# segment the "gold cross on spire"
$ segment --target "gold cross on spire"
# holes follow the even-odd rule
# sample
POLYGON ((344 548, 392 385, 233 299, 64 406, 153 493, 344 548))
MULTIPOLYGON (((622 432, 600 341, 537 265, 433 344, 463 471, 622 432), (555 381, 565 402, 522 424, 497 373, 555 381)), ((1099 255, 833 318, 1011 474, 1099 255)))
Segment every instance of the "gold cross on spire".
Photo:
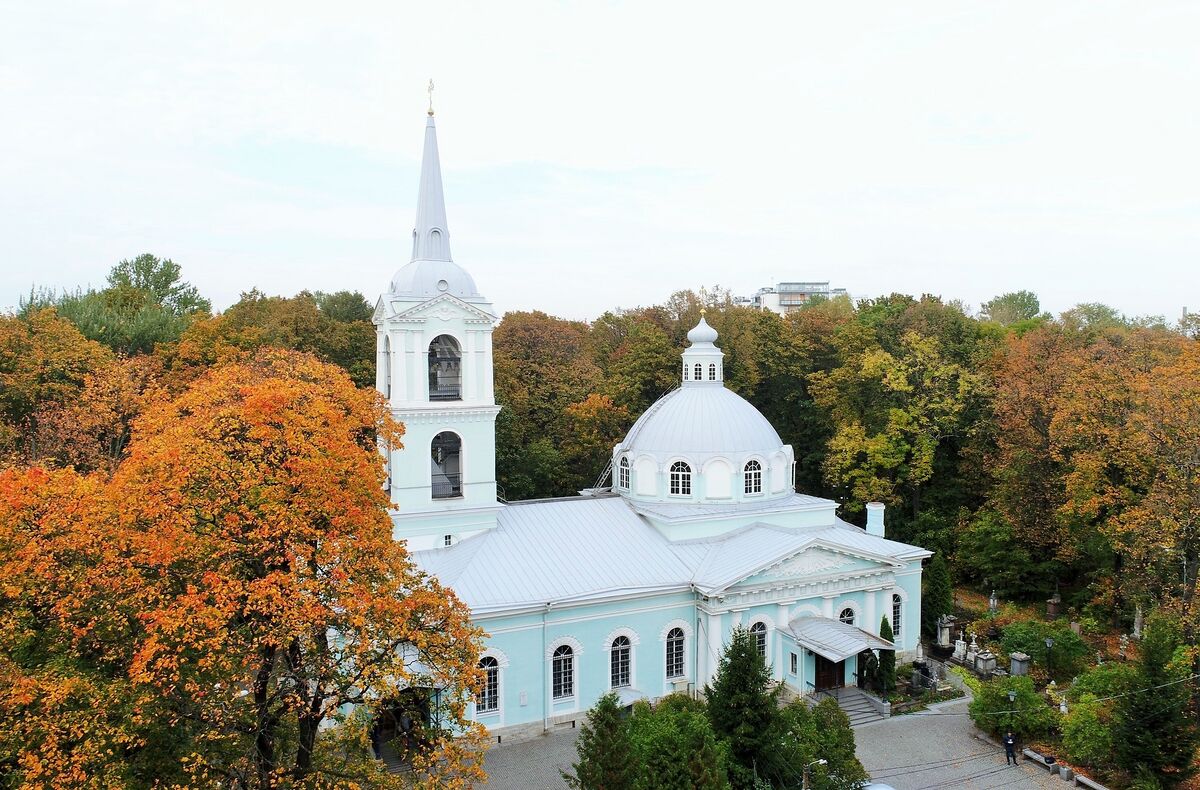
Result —
POLYGON ((428 115, 432 117, 434 114, 432 103, 432 95, 434 88, 434 84, 431 78, 428 83, 427 92, 429 96, 429 100, 428 115))

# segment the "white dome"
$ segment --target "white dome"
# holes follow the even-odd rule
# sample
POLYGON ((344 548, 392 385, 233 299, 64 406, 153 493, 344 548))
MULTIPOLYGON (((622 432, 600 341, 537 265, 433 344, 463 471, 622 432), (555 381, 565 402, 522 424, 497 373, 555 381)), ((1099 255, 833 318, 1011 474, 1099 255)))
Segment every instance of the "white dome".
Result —
POLYGON ((478 301, 482 300, 472 277, 461 267, 452 261, 432 260, 414 260, 399 270, 392 279, 391 294, 404 297, 415 297, 423 300, 448 293, 466 301, 478 301))
POLYGON ((768 420, 748 401, 722 386, 681 388, 669 394, 638 419, 621 448, 632 455, 647 453, 662 457, 686 456, 701 462, 712 456, 722 456, 732 459, 755 453, 767 456, 780 450, 783 442, 768 420))
POLYGON ((688 332, 687 338, 692 345, 702 344, 712 344, 716 341, 718 334, 714 328, 707 324, 704 316, 702 315, 697 326, 688 332))

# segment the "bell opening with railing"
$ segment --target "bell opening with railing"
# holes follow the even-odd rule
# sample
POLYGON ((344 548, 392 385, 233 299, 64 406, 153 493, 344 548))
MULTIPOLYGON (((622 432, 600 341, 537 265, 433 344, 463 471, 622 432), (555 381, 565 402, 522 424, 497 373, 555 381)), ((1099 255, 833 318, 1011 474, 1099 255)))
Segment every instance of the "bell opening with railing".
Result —
POLYGON ((438 335, 429 346, 428 361, 429 401, 449 401, 462 399, 461 376, 461 354, 457 341, 449 335, 438 335))
POLYGON ((461 466, 461 438, 453 432, 446 431, 436 435, 431 444, 431 496, 435 499, 455 498, 463 496, 461 466))

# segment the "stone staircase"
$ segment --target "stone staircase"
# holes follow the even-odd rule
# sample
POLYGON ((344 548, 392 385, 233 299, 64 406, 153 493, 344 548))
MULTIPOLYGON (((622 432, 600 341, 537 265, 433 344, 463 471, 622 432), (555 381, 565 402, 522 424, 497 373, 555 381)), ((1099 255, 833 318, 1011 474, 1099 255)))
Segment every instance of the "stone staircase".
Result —
POLYGON ((846 713, 853 727, 881 720, 885 717, 866 693, 856 687, 845 687, 826 691, 818 692, 816 696, 817 700, 825 696, 830 696, 836 699, 840 708, 846 713))

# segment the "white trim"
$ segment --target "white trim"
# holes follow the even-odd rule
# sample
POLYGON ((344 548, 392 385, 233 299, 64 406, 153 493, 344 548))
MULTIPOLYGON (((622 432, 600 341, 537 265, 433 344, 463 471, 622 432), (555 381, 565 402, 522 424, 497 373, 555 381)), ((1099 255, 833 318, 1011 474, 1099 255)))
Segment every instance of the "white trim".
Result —
POLYGON ((491 657, 496 658, 499 668, 509 668, 509 660, 505 652, 495 647, 488 647, 479 656, 480 660, 487 657, 491 657))
POLYGON ((810 604, 802 604, 797 606, 789 611, 789 623, 803 614, 811 614, 812 616, 823 617, 823 613, 820 607, 810 604))
POLYGON ((683 630, 685 638, 690 640, 694 635, 694 629, 690 622, 680 618, 667 622, 660 631, 658 639, 664 643, 670 630, 677 627, 683 630))
POLYGON ((904 603, 908 603, 909 599, 908 593, 901 587, 897 586, 890 589, 892 593, 900 596, 900 597, 904 603))
POLYGON ((583 644, 572 636, 566 635, 559 637, 548 643, 544 659, 548 661, 552 660, 554 651, 559 647, 563 645, 569 645, 576 656, 580 655, 583 651, 583 644))
MULTIPOLYGON (((854 615, 854 620, 852 624, 856 627, 866 630, 863 626, 863 609, 857 602, 847 599, 835 604, 834 609, 834 619, 841 621, 841 613, 846 609, 850 609, 854 615)), ((865 594, 876 594, 873 592, 865 594)))
POLYGON ((640 642, 637 632, 630 628, 622 626, 613 630, 605 637, 603 650, 607 652, 611 649, 612 642, 619 636, 624 636, 628 637, 632 646, 637 646, 640 642))
POLYGON ((688 621, 681 619, 676 619, 666 623, 659 633, 660 658, 664 681, 663 693, 668 694, 674 692, 674 684, 683 680, 694 683, 695 669, 692 658, 695 645, 692 641, 695 637, 693 627, 688 621), (669 678, 666 673, 667 657, 667 642, 669 633, 676 628, 681 630, 684 638, 683 653, 683 674, 669 678))

